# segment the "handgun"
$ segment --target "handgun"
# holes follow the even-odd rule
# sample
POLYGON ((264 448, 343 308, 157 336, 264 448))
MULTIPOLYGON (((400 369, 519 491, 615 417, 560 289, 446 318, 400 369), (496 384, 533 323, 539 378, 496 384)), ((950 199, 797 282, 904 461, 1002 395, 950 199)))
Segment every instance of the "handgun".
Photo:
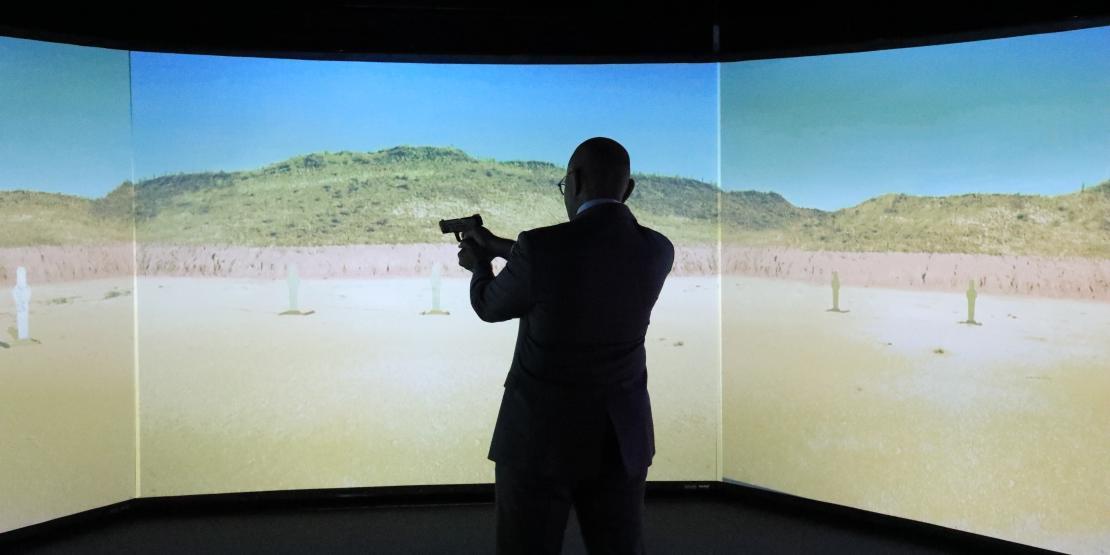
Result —
POLYGON ((471 216, 457 219, 443 220, 439 220, 439 226, 442 233, 454 233, 457 241, 461 242, 463 240, 460 233, 473 230, 483 225, 482 217, 478 214, 471 216))

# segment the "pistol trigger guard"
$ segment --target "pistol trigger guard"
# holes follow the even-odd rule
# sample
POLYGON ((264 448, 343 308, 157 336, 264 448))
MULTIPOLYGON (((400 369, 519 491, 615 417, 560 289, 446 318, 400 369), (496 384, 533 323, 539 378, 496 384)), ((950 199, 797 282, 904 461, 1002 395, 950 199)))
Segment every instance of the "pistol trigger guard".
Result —
POLYGON ((454 234, 458 242, 462 243, 460 242, 463 240, 461 236, 459 231, 455 231, 454 234))

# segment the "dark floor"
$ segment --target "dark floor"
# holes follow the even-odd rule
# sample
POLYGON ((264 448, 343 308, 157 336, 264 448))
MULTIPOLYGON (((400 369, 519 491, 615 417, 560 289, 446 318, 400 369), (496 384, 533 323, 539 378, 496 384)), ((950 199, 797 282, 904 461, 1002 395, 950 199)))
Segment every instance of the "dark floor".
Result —
MULTIPOLYGON (((450 553, 493 553, 495 522, 493 504, 483 504, 323 509, 167 516, 123 516, 100 527, 18 549, 19 553, 152 553, 160 554, 267 553, 373 553, 377 554, 450 553)), ((939 545, 922 539, 911 540, 886 530, 852 523, 835 524, 808 516, 759 508, 722 499, 673 498, 649 499, 646 508, 646 541, 649 552, 659 554, 849 553, 853 554, 952 553, 967 550, 956 544, 939 545)), ((576 522, 572 513, 564 546, 564 554, 585 553, 576 522)))

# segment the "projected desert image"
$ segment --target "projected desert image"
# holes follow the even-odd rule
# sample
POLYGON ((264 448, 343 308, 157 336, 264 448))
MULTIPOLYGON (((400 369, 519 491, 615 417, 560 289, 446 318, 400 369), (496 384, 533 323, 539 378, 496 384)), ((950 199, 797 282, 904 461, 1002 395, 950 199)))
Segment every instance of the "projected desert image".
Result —
POLYGON ((1109 39, 1103 29, 1065 37, 1040 37, 892 52, 733 64, 722 66, 722 182, 726 189, 762 188, 766 193, 729 191, 722 207, 723 479, 1073 553, 1105 553, 1110 541, 1110 475, 1103 469, 1110 454, 1110 250, 1110 141, 1104 130, 1110 116, 1097 98, 1108 90, 1105 77, 1077 85, 1081 65, 1107 66, 1084 51, 1109 39))
POLYGON ((617 134, 640 154, 635 214, 685 247, 656 311, 669 314, 650 329, 651 387, 658 445, 652 480, 712 480, 717 474, 718 406, 700 401, 719 397, 715 185, 713 77, 711 65, 526 68, 324 63, 107 52, 123 69, 110 95, 87 82, 106 70, 87 50, 11 40, 0 43, 4 72, 16 66, 28 76, 20 86, 4 88, 4 171, 0 173, 0 380, 0 529, 7 530, 137 496, 293 489, 493 482, 493 464, 486 456, 516 337, 516 323, 486 324, 469 307, 469 274, 458 267, 455 238, 439 233, 438 220, 480 213, 493 231, 505 237, 567 219, 557 187, 572 149, 589 135, 617 134), (614 109, 622 92, 647 80, 668 84, 614 109), (660 127, 688 138, 688 145, 674 153, 660 127), (110 124, 95 117, 97 101, 117 109, 110 124), (529 91, 543 81, 561 84, 541 99, 529 91))
MULTIPOLYGON (((454 237, 438 232, 438 217, 480 212, 494 231, 508 237, 523 229, 560 221, 561 202, 551 191, 563 170, 546 163, 515 164, 476 160, 456 149, 398 146, 380 152, 313 154, 242 174, 185 176, 139 183, 139 361, 142 366, 143 490, 150 495, 372 485, 491 482, 493 465, 485 455, 518 329, 515 321, 491 325, 480 321, 469 306, 469 273, 458 267, 454 237), (252 222, 240 210, 253 204, 268 204, 252 222), (218 246, 220 233, 235 233, 238 245, 218 246)), ((645 193, 634 209, 644 223, 681 229, 670 222, 686 221, 687 245, 655 310, 660 315, 649 332, 650 379, 659 441, 666 446, 653 466, 653 480, 714 475, 716 405, 699 401, 716 395, 717 365, 715 249, 710 247, 715 190, 710 184, 640 175, 645 193), (667 198, 678 190, 705 198, 706 214, 681 214, 667 198)))
POLYGON ((713 66, 519 67, 328 63, 135 54, 133 85, 136 147, 135 224, 137 243, 141 491, 144 496, 289 489, 493 482, 494 464, 486 457, 516 339, 517 322, 486 324, 469 307, 469 273, 458 266, 456 237, 439 232, 438 221, 479 213, 493 233, 513 239, 521 231, 568 220, 557 184, 574 147, 588 136, 622 133, 631 150, 640 187, 629 205, 641 222, 668 235, 685 249, 664 292, 649 337, 649 381, 660 447, 649 480, 715 479, 718 406, 701 401, 719 396, 716 236, 714 137, 713 66), (675 151, 660 128, 692 139, 675 151), (645 82, 659 83, 655 91, 621 102, 645 82))
POLYGON ((134 274, 129 175, 130 170, 127 53, 0 38, 0 532, 132 498, 135 490, 134 321, 134 274))

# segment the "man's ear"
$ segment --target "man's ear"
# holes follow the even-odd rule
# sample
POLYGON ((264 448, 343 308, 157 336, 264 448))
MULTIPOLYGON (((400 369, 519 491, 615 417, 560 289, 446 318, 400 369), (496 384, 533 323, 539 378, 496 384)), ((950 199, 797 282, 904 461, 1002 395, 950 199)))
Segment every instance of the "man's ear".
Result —
POLYGON ((635 180, 630 178, 625 192, 623 196, 622 201, 623 202, 627 201, 635 187, 635 180))

